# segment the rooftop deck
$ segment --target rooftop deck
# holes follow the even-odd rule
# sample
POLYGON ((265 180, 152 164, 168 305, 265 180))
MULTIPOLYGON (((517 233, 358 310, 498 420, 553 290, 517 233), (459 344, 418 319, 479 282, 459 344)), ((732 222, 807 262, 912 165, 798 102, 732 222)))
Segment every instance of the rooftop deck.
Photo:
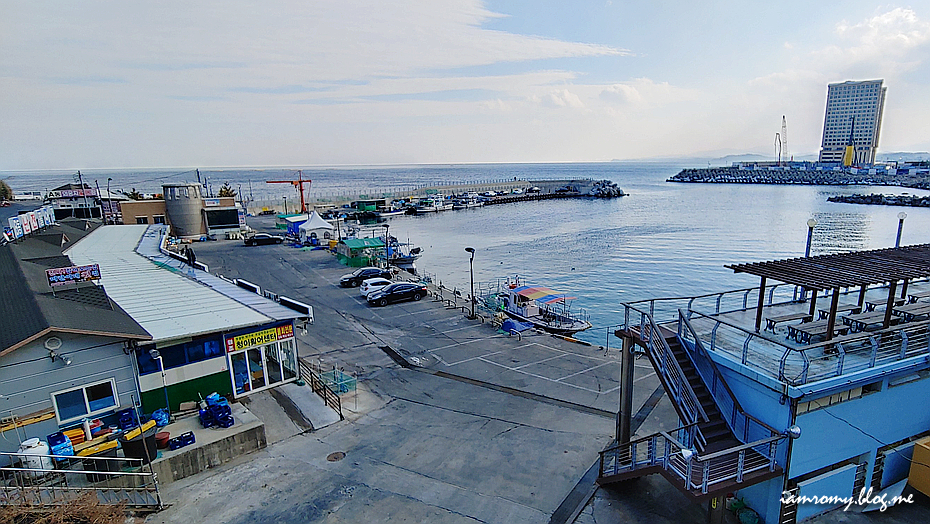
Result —
POLYGON ((657 299, 627 304, 625 326, 641 324, 641 316, 648 313, 660 324, 688 340, 697 335, 706 349, 744 366, 767 380, 794 386, 801 386, 881 366, 897 363, 902 367, 927 361, 930 356, 928 329, 930 325, 930 279, 909 282, 902 300, 899 286, 891 316, 892 326, 884 330, 885 307, 889 294, 889 286, 868 287, 859 313, 860 288, 840 289, 833 340, 825 339, 832 296, 817 295, 814 314, 810 317, 811 297, 801 300, 800 292, 793 286, 786 284, 766 286, 762 301, 763 328, 756 332, 759 288, 751 288, 688 298, 657 299), (680 314, 688 316, 693 333, 679 319, 680 314))

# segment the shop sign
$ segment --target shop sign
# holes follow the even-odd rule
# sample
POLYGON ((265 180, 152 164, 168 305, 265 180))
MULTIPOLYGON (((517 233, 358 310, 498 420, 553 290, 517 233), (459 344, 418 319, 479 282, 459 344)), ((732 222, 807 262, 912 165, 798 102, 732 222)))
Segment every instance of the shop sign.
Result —
POLYGON ((76 283, 101 279, 99 264, 91 264, 93 265, 73 266, 60 268, 48 269, 46 271, 49 286, 53 287, 71 283, 76 283))
POLYGON ((241 335, 226 338, 226 346, 227 352, 232 352, 260 345, 267 344, 286 339, 293 338, 293 324, 287 324, 285 325, 241 335))
POLYGON ((59 190, 49 191, 47 196, 51 199, 66 198, 75 198, 89 196, 87 197, 97 196, 97 193, 95 189, 76 189, 72 190, 59 190))

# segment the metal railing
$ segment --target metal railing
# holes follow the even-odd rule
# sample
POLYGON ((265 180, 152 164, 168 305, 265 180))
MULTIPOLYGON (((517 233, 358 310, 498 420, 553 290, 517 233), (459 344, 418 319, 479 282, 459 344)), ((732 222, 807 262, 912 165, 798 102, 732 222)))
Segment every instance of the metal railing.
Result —
MULTIPOLYGON (((741 364, 784 383, 796 386, 912 357, 921 353, 914 346, 927 341, 928 322, 910 322, 884 330, 842 337, 842 341, 833 340, 804 346, 791 345, 776 335, 758 332, 724 319, 722 315, 754 309, 758 304, 758 287, 691 297, 660 298, 627 303, 621 329, 636 323, 635 314, 646 309, 656 323, 681 331, 679 310, 684 309, 695 337, 701 339, 707 351, 724 353, 741 364), (867 341, 876 336, 877 345, 867 341)), ((793 286, 778 284, 764 289, 763 306, 799 304, 791 299, 793 286)), ((856 295, 861 291, 857 288, 841 291, 840 296, 856 295)))
POLYGON ((659 432, 627 443, 617 444, 599 453, 599 478, 625 475, 629 478, 636 476, 637 471, 647 474, 656 471, 661 472, 666 478, 692 493, 708 494, 717 484, 728 482, 743 483, 751 473, 776 470, 779 445, 788 437, 782 434, 701 456, 693 451, 697 425, 691 424, 671 432, 659 432))
POLYGON ((711 394, 718 409, 733 433, 741 442, 745 443, 778 435, 778 431, 744 411, 736 397, 728 385, 688 319, 684 310, 679 310, 678 336, 701 378, 711 394))
MULTIPOLYGON (((701 404, 679 365, 675 356, 651 315, 644 311, 637 311, 641 314, 640 327, 640 336, 648 354, 667 389, 672 401, 681 411, 684 424, 690 424, 709 420, 701 404)), ((697 438, 706 444, 700 430, 696 428, 697 438)), ((630 310, 634 309, 627 305, 627 317, 630 310)))
POLYGON ((8 460, 11 465, 0 468, 3 480, 0 484, 0 506, 5 505, 53 506, 66 504, 87 493, 95 493, 101 504, 121 504, 129 507, 159 509, 162 505, 155 474, 150 463, 145 465, 142 459, 118 457, 45 455, 1 452, 0 457, 8 460))
POLYGON ((321 397, 326 405, 338 413, 341 421, 345 419, 342 410, 341 400, 338 394, 331 389, 321 377, 319 373, 312 368, 309 364, 302 360, 298 359, 301 377, 311 387, 312 391, 321 397))

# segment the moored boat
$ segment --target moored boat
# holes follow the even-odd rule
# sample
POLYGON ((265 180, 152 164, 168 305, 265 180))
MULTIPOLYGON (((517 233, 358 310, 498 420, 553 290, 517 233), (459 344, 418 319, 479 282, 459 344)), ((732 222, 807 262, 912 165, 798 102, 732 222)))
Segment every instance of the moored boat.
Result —
POLYGON ((515 320, 531 323, 536 327, 555 334, 568 335, 591 328, 591 323, 587 320, 587 316, 583 310, 577 313, 571 312, 571 302, 575 297, 559 293, 542 286, 528 285, 517 277, 509 278, 497 291, 488 298, 491 306, 505 313, 515 320))

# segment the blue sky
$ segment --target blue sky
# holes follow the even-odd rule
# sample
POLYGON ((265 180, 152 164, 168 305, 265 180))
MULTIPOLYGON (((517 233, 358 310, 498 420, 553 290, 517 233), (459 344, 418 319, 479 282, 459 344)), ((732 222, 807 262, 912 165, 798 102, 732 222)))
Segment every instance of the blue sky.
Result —
POLYGON ((930 73, 930 8, 926 5, 792 1, 774 2, 584 1, 373 0, 250 2, 61 2, 0 0, 0 169, 193 166, 575 161, 719 155, 746 152, 774 155, 774 136, 787 116, 790 154, 811 155, 819 150, 827 82, 883 78, 888 89, 880 151, 930 151, 930 73))

